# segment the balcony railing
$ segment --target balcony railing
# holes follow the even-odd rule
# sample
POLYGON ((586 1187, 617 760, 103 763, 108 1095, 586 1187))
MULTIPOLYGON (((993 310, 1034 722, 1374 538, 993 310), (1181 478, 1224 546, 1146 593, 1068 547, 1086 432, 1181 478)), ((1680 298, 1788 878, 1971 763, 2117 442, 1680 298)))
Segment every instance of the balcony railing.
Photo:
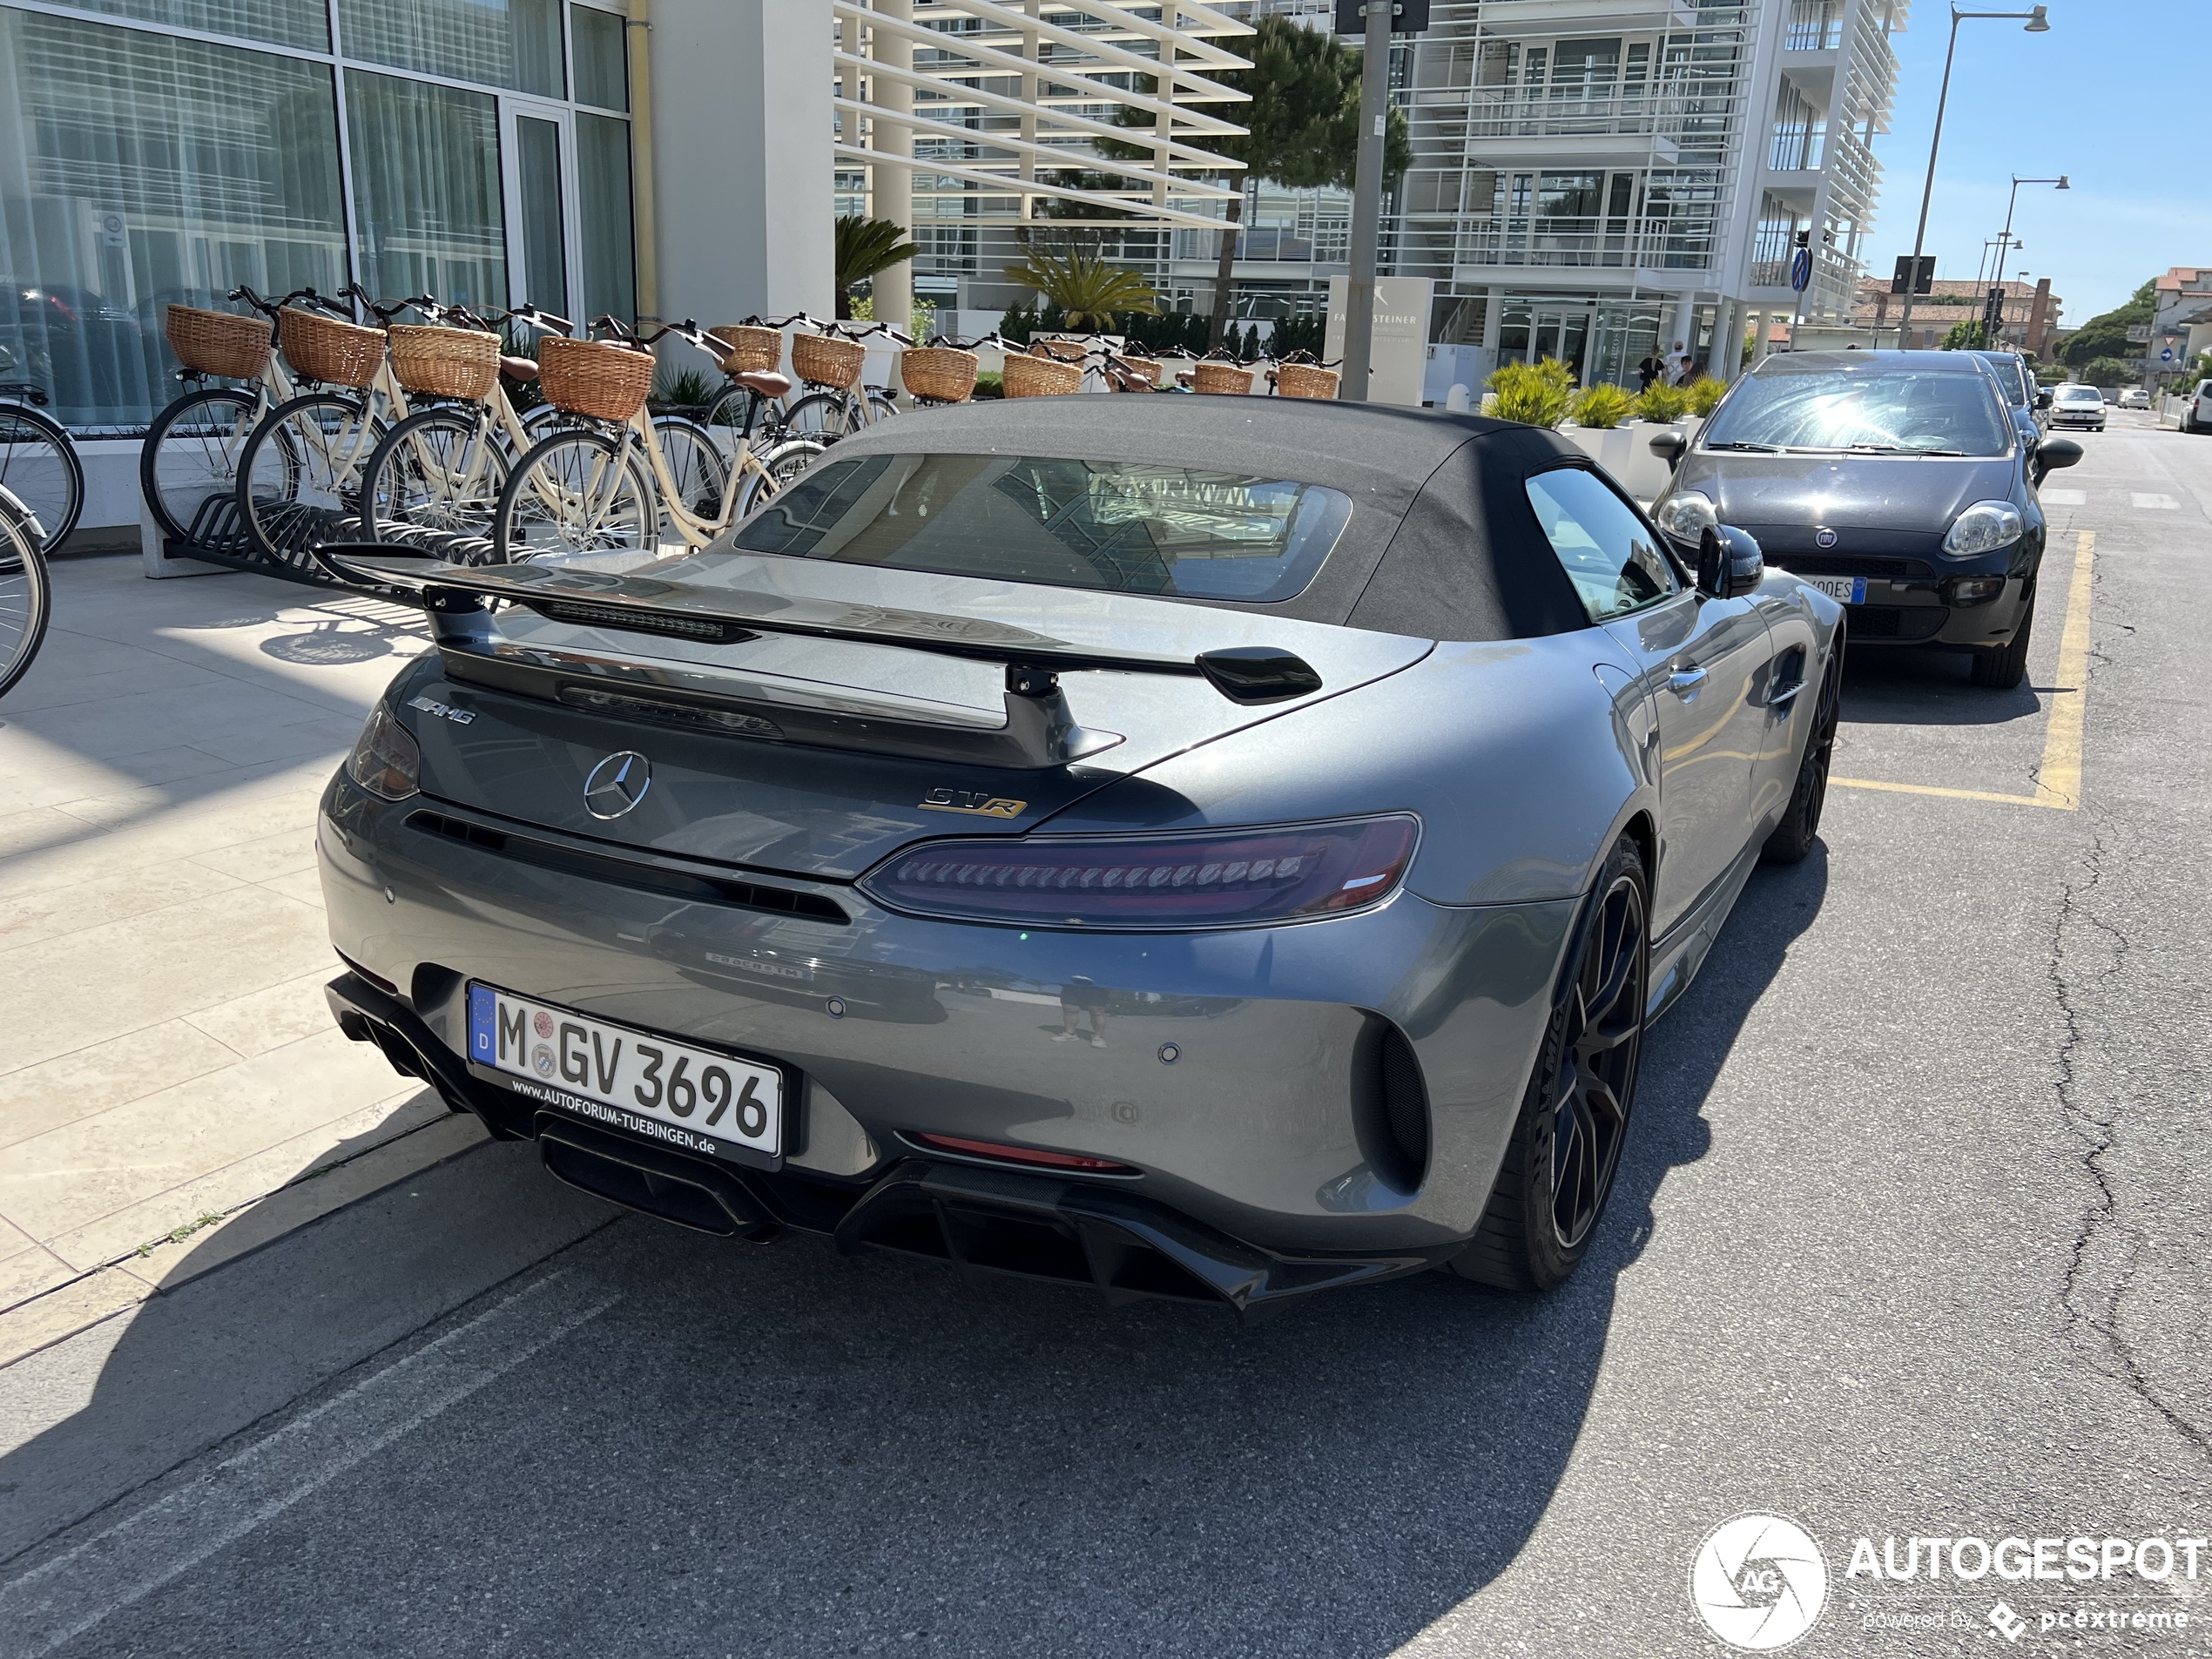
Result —
POLYGON ((1581 136, 1659 137, 1695 144, 1697 135, 1731 115, 1736 99, 1724 94, 1689 95, 1669 91, 1584 97, 1513 97, 1491 89, 1474 88, 1467 115, 1467 134, 1470 138, 1551 138, 1581 136))

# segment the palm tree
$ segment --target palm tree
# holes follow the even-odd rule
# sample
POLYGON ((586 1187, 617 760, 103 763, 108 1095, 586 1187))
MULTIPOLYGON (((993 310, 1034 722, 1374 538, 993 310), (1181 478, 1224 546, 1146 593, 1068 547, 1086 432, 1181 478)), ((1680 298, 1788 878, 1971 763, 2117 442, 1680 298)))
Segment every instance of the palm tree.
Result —
POLYGON ((835 220, 834 251, 837 318, 848 320, 852 316, 850 291, 854 286, 897 263, 915 257, 918 248, 906 239, 907 231, 894 221, 857 215, 841 215, 835 220))
POLYGON ((1062 309, 1069 329, 1098 327, 1116 313, 1157 314, 1157 294, 1144 278, 1132 270, 1107 263, 1096 253, 1076 247, 1059 255, 1033 246, 1027 263, 1005 268, 1005 280, 1035 290, 1062 309))

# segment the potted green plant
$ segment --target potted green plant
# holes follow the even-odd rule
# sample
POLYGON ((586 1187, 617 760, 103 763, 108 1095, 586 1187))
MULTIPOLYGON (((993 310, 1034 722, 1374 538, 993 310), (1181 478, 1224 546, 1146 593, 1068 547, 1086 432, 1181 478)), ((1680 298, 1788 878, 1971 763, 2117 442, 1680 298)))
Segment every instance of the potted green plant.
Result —
POLYGON ((1617 385, 1602 382, 1585 388, 1572 396, 1567 415, 1572 425, 1562 433, 1617 479, 1624 481, 1633 460, 1635 433, 1626 423, 1634 417, 1635 396, 1617 385))
POLYGON ((1486 409, 1498 418, 1548 428, 1556 427, 1567 414, 1574 389, 1572 375, 1566 365, 1552 358, 1534 363, 1509 363, 1500 367, 1488 379, 1487 385, 1496 396, 1486 409))

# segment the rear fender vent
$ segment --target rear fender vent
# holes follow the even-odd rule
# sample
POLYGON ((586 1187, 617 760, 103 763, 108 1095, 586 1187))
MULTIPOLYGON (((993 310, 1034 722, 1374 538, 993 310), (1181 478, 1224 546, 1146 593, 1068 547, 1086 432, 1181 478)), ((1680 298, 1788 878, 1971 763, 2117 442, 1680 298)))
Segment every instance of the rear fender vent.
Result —
POLYGON ((1356 1134, 1363 1158, 1379 1178, 1399 1192, 1417 1192, 1426 1177, 1431 1146, 1430 1111, 1423 1072, 1410 1042, 1393 1022, 1370 1014, 1354 1049, 1351 1098, 1356 1134))
POLYGON ((693 900, 843 925, 850 920, 844 909, 828 897, 730 877, 700 874, 582 850, 489 827, 454 815, 418 809, 405 820, 408 828, 498 854, 512 860, 618 885, 693 900))

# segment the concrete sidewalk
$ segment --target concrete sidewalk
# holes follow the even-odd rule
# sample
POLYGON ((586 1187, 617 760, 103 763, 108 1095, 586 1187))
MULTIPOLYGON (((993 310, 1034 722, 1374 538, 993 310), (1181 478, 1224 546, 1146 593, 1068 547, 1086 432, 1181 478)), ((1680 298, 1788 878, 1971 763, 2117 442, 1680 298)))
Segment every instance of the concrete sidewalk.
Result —
MULTIPOLYGON (((340 1036, 320 995, 338 965, 327 940, 313 849, 314 803, 381 689, 427 641, 418 616, 403 609, 239 573, 150 583, 135 556, 57 562, 52 624, 33 671, 0 705, 0 1311, 46 1296, 61 1320, 141 1298, 162 1271, 152 1243, 203 1230, 303 1177, 427 1127, 445 1157, 474 1131, 372 1050, 340 1036)), ((335 1186, 359 1195, 363 1170, 335 1186)))

